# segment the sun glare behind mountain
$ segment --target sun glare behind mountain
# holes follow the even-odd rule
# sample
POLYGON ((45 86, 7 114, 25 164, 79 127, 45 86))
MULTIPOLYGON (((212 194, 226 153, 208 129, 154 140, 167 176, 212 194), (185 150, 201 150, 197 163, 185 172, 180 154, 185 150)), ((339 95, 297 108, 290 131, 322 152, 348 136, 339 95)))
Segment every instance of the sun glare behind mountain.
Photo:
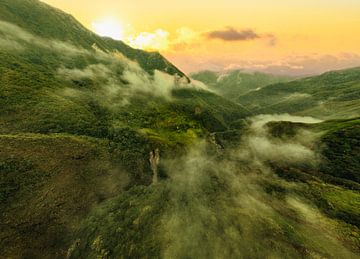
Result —
POLYGON ((112 38, 118 40, 123 40, 124 36, 124 30, 122 25, 121 22, 114 18, 105 18, 105 19, 94 21, 92 23, 92 28, 95 32, 101 36, 111 37, 112 38))
POLYGON ((129 45, 135 48, 140 49, 151 51, 160 51, 168 49, 169 45, 169 33, 166 31, 162 29, 158 29, 151 33, 149 32, 144 32, 140 33, 134 37, 135 36, 129 36, 126 41, 129 45))

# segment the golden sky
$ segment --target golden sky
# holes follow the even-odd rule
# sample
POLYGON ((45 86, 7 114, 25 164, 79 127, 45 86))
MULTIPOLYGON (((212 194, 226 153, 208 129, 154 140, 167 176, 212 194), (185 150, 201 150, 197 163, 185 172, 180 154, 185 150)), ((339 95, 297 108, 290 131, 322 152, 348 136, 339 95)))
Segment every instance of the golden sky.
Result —
POLYGON ((186 72, 190 72, 202 69, 213 69, 217 70, 239 68, 278 73, 308 74, 321 72, 327 70, 360 65, 360 0, 254 0, 250 1, 234 0, 147 0, 42 0, 71 14, 87 27, 98 33, 120 39, 134 47, 150 50, 157 50, 186 72))

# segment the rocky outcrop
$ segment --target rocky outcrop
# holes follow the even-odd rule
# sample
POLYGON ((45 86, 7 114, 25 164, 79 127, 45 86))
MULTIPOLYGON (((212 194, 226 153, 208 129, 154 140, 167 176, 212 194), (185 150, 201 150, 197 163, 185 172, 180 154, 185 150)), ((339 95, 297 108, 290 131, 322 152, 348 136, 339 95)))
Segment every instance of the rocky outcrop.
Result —
POLYGON ((151 167, 153 174, 153 176, 152 183, 155 184, 158 182, 158 167, 160 160, 160 152, 158 148, 156 149, 151 151, 150 154, 150 159, 149 159, 151 167))

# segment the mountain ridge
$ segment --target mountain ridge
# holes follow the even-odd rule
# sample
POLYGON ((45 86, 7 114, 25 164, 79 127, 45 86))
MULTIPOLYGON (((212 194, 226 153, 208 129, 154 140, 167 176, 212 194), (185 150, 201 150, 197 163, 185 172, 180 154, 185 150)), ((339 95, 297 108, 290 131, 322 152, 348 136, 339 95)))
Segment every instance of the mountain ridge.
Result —
MULTIPOLYGON (((241 102, 216 94, 209 86, 193 81, 179 79, 175 68, 159 56, 132 49, 108 38, 79 36, 72 20, 56 9, 38 16, 50 7, 33 0, 0 0, 0 14, 19 23, 0 22, 0 223, 0 257, 11 258, 242 258, 357 258, 360 253, 360 199, 359 118, 348 118, 326 121, 310 117, 272 114, 253 116, 257 111, 254 106, 267 97, 251 98, 241 102), (33 2, 38 7, 37 11, 30 8, 33 2)), ((336 73, 325 81, 340 83, 326 93, 334 96, 341 91, 358 89, 347 76, 336 73)), ((279 83, 292 95, 291 83, 279 83)), ((291 106, 284 105, 282 110, 291 114, 291 106)), ((264 79, 258 92, 273 86, 265 86, 264 79)), ((269 101, 277 102, 277 96, 269 96, 269 101)), ((319 79, 309 79, 313 86, 319 79)), ((243 90, 255 89, 253 84, 243 90)), ((359 100, 353 100, 355 108, 359 100)), ((357 80, 357 71, 353 76, 357 80)))
POLYGON ((271 113, 278 113, 287 112, 300 115, 310 115, 324 119, 341 118, 345 116, 355 117, 360 115, 360 106, 357 100, 360 98, 359 93, 360 67, 327 72, 315 77, 309 77, 300 79, 286 83, 281 83, 269 85, 257 91, 251 92, 238 98, 238 102, 245 105, 256 114, 262 113, 266 110, 271 113))
POLYGON ((207 70, 189 74, 194 79, 202 82, 209 86, 209 88, 218 94, 224 97, 236 102, 239 97, 240 96, 252 91, 256 91, 263 87, 273 83, 283 82, 287 82, 293 80, 293 78, 289 76, 285 76, 275 75, 259 72, 248 72, 240 70, 234 70, 223 72, 219 72, 207 70))
POLYGON ((69 42, 86 49, 91 49, 94 43, 97 47, 106 52, 117 50, 124 54, 129 59, 137 61, 143 69, 150 73, 155 69, 161 70, 171 74, 177 74, 182 77, 186 75, 169 62, 159 52, 148 52, 132 48, 121 41, 114 40, 110 38, 99 36, 87 29, 82 25, 71 15, 66 13, 59 9, 50 6, 38 0, 4 0, 0 2, 0 19, 14 24, 26 29, 30 32, 42 37, 69 42))

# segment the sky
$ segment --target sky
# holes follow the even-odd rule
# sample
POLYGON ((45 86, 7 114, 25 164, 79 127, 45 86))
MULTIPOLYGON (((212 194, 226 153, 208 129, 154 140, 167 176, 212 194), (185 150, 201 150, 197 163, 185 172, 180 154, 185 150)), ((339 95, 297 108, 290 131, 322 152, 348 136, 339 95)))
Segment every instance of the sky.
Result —
POLYGON ((186 73, 207 69, 220 71, 234 69, 254 70, 278 74, 305 75, 317 74, 329 70, 360 66, 360 0, 255 0, 249 1, 235 0, 116 0, 43 0, 44 2, 70 13, 88 28, 99 34, 121 40, 134 47, 152 51, 158 51, 186 73))

